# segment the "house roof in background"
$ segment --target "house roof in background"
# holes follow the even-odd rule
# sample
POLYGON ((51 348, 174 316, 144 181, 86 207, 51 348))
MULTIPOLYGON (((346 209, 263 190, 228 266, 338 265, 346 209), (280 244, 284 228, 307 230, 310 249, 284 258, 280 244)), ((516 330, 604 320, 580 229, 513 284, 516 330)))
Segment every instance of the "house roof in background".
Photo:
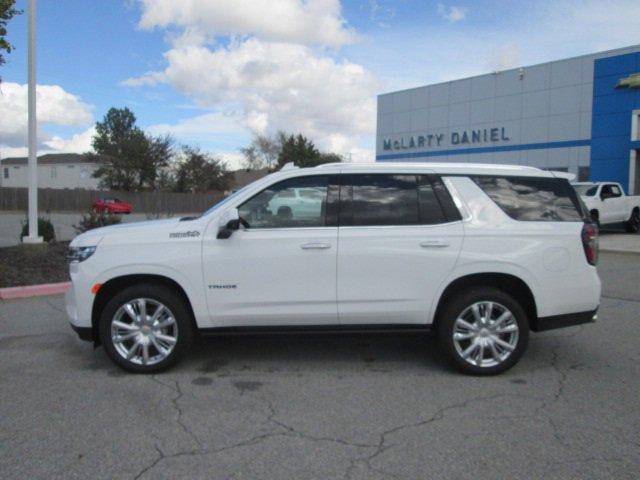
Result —
MULTIPOLYGON (((39 156, 37 160, 39 165, 75 164, 90 163, 102 164, 106 160, 105 156, 90 154, 64 153, 57 154, 47 154, 39 156)), ((0 165, 27 165, 28 161, 27 157, 9 157, 11 158, 0 159, 0 165)))

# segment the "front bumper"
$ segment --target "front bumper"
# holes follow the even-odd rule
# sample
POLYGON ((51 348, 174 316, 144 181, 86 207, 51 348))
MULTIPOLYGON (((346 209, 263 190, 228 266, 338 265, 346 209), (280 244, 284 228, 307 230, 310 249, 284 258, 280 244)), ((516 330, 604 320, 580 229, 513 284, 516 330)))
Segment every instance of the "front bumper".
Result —
POLYGON ((77 326, 70 322, 71 327, 81 340, 91 342, 95 342, 94 334, 92 327, 81 327, 77 326))
POLYGON ((595 322, 597 319, 597 309, 590 311, 567 314, 544 317, 540 317, 531 323, 531 331, 537 332, 573 326, 582 324, 595 322))

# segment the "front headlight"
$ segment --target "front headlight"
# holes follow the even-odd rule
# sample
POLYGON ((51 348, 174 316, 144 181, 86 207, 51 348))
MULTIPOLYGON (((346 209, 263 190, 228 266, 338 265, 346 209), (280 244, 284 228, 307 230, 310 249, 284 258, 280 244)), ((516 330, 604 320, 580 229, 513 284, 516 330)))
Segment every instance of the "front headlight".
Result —
POLYGON ((69 262, 81 262, 87 259, 95 252, 96 248, 95 246, 87 246, 83 247, 70 247, 67 258, 68 258, 69 262))

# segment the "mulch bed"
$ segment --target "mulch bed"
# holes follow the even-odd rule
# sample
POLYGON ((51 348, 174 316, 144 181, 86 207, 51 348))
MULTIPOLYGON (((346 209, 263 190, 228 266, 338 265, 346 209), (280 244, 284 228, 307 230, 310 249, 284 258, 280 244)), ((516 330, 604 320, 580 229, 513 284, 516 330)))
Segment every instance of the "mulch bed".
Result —
POLYGON ((49 244, 35 245, 24 245, 0 248, 0 288, 62 282, 69 281, 68 262, 66 258, 69 242, 58 242, 49 244))

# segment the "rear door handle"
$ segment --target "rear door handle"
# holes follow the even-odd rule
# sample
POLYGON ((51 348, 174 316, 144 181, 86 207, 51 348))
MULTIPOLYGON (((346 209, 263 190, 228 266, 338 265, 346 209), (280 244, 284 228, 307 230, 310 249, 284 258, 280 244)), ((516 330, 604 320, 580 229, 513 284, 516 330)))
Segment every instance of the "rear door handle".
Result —
POLYGON ((448 241, 444 240, 428 240, 420 243, 421 248, 444 248, 449 246, 450 244, 448 241))
POLYGON ((308 250, 315 249, 320 250, 332 248, 330 243, 312 242, 310 243, 302 244, 300 245, 302 249, 308 250))

